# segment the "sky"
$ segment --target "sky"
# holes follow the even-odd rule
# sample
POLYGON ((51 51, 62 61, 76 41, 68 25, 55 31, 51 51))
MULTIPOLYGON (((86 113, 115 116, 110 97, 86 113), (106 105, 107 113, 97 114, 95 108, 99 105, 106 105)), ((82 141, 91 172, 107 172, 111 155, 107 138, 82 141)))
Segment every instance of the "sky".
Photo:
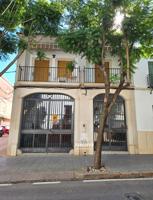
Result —
MULTIPOLYGON (((7 79, 9 83, 12 83, 10 84, 14 85, 15 79, 16 64, 12 65, 10 69, 2 76, 7 79)), ((2 71, 13 59, 16 55, 17 54, 13 54, 8 56, 10 57, 6 60, 2 61, 0 61, 0 71, 2 71)))

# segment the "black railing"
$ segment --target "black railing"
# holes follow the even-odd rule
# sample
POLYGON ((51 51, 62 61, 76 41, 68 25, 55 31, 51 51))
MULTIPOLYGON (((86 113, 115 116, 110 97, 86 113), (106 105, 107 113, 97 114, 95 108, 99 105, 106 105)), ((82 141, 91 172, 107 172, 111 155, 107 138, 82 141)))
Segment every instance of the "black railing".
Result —
POLYGON ((80 68, 74 68, 73 71, 71 71, 62 67, 42 67, 36 67, 36 68, 33 66, 19 66, 18 75, 18 81, 28 81, 45 82, 62 82, 79 83, 80 81, 80 68))
MULTIPOLYGON (((101 72, 99 68, 84 68, 83 72, 84 82, 87 83, 104 83, 104 76, 102 70, 101 72)), ((107 71, 107 72, 109 75, 110 81, 113 83, 119 82, 121 73, 120 68, 109 68, 107 71)))
MULTIPOLYGON (((103 74, 100 70, 99 68, 74 68, 73 71, 70 71, 70 70, 63 67, 43 67, 25 66, 19 66, 18 71, 18 81, 27 81, 46 82, 53 82, 80 83, 104 83, 104 78, 103 74)), ((108 72, 111 83, 118 83, 120 79, 121 71, 120 73, 120 68, 109 68, 108 72)))
POLYGON ((147 79, 147 83, 149 88, 153 88, 153 74, 148 74, 147 79))

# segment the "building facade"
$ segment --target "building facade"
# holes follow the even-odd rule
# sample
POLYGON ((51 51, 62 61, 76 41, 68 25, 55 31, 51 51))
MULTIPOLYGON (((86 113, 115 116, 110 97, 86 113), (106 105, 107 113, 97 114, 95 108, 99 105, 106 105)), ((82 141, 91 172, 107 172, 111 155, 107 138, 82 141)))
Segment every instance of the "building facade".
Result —
MULTIPOLYGON (((31 51, 25 51, 18 61, 14 94, 13 103, 11 127, 8 145, 8 155, 15 155, 24 152, 68 152, 76 155, 93 154, 96 141, 96 137, 98 132, 100 114, 103 106, 104 92, 104 77, 97 66, 89 63, 83 58, 77 55, 66 53, 59 49, 54 39, 38 37, 36 43, 30 43, 31 51), (45 58, 39 59, 36 52, 39 48, 45 52, 45 58), (73 67, 71 71, 68 66, 73 67)), ((103 137, 103 150, 120 151, 126 151, 131 154, 144 153, 153 153, 152 145, 144 147, 145 151, 140 148, 142 140, 138 134, 142 134, 137 124, 142 122, 136 118, 139 113, 137 109, 137 92, 134 84, 138 85, 139 75, 135 75, 134 81, 128 89, 122 91, 107 120, 107 124, 105 128, 105 133, 103 137)), ((108 72, 112 80, 112 85, 111 94, 118 85, 118 80, 120 76, 120 70, 117 57, 111 57, 108 52, 105 63, 108 69, 108 72)), ((148 133, 143 133, 145 138, 149 133, 152 140, 153 138, 153 130, 148 133)), ((150 89, 145 88, 147 92, 150 89)))
POLYGON ((1 77, 0 78, 0 125, 8 125, 10 124, 11 112, 12 105, 13 93, 13 87, 5 78, 1 77))
POLYGON ((134 93, 135 103, 136 121, 137 129, 137 134, 138 138, 137 138, 139 146, 139 153, 142 154, 146 154, 148 153, 153 154, 153 95, 152 91, 153 85, 153 59, 142 59, 137 65, 136 73, 134 75, 134 83, 135 89, 134 93))

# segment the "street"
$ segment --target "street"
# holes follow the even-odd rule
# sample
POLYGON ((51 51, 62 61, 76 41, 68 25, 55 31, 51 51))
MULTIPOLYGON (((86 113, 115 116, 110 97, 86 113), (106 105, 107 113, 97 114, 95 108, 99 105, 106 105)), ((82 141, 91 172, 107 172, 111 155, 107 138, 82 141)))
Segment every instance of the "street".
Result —
POLYGON ((54 182, 42 183, 39 182, 35 183, 22 183, 9 185, 0 185, 0 200, 153 200, 153 179, 147 179, 119 180, 115 179, 113 180, 81 181, 54 182))

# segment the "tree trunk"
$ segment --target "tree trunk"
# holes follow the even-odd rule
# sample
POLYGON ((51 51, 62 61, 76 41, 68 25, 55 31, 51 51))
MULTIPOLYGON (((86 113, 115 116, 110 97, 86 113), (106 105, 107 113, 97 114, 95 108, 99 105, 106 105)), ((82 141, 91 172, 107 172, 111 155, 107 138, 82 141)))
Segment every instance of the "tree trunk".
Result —
POLYGON ((102 146, 104 131, 107 119, 108 116, 111 111, 112 106, 115 104, 116 100, 122 89, 126 88, 128 85, 129 84, 124 85, 125 82, 124 77, 120 80, 120 84, 119 85, 115 91, 113 95, 113 97, 110 102, 109 96, 110 92, 110 88, 109 77, 106 72, 106 69, 104 69, 105 85, 105 93, 104 102, 104 106, 100 119, 100 125, 97 139, 96 144, 96 149, 94 161, 94 165, 95 169, 100 169, 101 167, 101 163, 102 157, 101 153, 102 149, 102 146))
MULTIPOLYGON (((101 155, 102 150, 102 146, 104 131, 106 124, 107 118, 109 114, 111 111, 111 109, 115 103, 118 96, 122 90, 128 86, 129 86, 129 81, 125 86, 125 77, 127 77, 127 70, 125 73, 124 70, 121 74, 120 82, 119 85, 115 91, 111 100, 111 103, 109 98, 110 92, 110 82, 109 75, 107 72, 105 65, 105 59, 104 55, 105 45, 105 35, 103 35, 102 42, 102 50, 101 55, 102 65, 100 66, 99 67, 101 71, 103 71, 105 83, 105 92, 104 103, 104 107, 102 111, 102 113, 100 117, 100 125, 97 138, 96 144, 96 148, 94 160, 94 165, 95 169, 100 169, 101 167, 102 153, 101 155)), ((127 49, 127 63, 129 69, 129 49, 127 49)), ((122 62, 122 59, 121 60, 122 62)))
POLYGON ((96 145, 96 149, 94 161, 94 165, 95 169, 100 169, 101 167, 101 161, 102 157, 101 152, 102 150, 103 134, 106 122, 108 114, 108 105, 109 101, 110 85, 109 76, 107 72, 107 70, 105 64, 105 42, 106 44, 105 32, 102 37, 102 42, 101 59, 101 66, 99 66, 100 70, 102 71, 104 75, 105 85, 105 92, 104 103, 104 107, 102 111, 102 113, 100 117, 100 125, 97 138, 96 145))
POLYGON ((127 82, 130 83, 130 66, 129 53, 129 44, 126 38, 126 48, 125 46, 126 50, 126 54, 127 68, 127 82))
POLYGON ((13 65, 22 54, 23 54, 24 50, 20 51, 14 59, 0 72, 0 77, 13 65))
POLYGON ((95 169, 99 169, 101 168, 101 164, 102 154, 101 156, 102 146, 104 129, 106 124, 106 122, 108 115, 109 96, 110 90, 110 86, 109 75, 108 75, 104 60, 105 59, 102 59, 103 63, 102 64, 103 68, 103 72, 105 81, 105 90, 104 105, 101 116, 100 117, 100 125, 97 139, 96 144, 96 148, 94 164, 95 169))
POLYGON ((100 169, 101 167, 101 162, 102 158, 101 153, 102 149, 103 135, 104 130, 107 118, 107 106, 108 105, 104 104, 104 108, 102 112, 102 114, 100 118, 100 125, 98 134, 96 144, 96 149, 94 161, 94 165, 95 169, 100 169))

